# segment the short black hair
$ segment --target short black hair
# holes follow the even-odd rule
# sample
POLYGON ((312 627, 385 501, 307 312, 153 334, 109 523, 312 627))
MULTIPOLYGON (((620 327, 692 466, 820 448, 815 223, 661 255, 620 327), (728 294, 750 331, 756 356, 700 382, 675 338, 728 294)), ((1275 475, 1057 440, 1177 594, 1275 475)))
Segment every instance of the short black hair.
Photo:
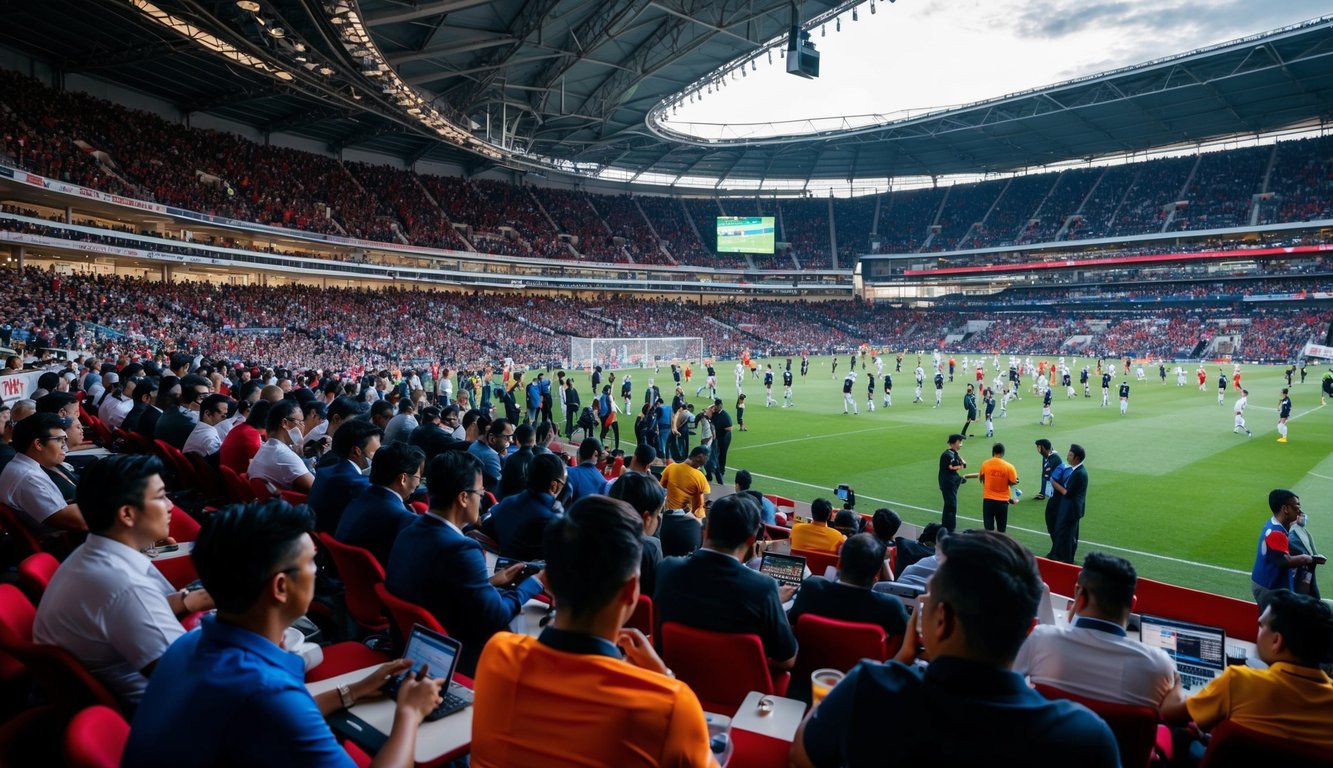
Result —
POLYGON ((626 502, 641 515, 662 511, 665 502, 666 492, 659 482, 651 476, 635 472, 628 472, 621 475, 611 486, 608 492, 609 496, 626 502))
POLYGON ((532 493, 548 493, 551 485, 565 475, 566 471, 565 464, 555 453, 544 453, 534 456, 528 465, 525 487, 532 493))
POLYGON ((1039 438, 1034 443, 1037 447, 1045 449, 1046 451, 1050 451, 1052 448, 1052 444, 1049 439, 1043 438, 1039 438))
POLYGON ((521 446, 526 445, 535 439, 535 431, 530 424, 525 423, 517 426, 513 435, 513 440, 516 445, 521 446))
POLYGON ((706 456, 711 452, 708 446, 695 446, 690 452, 689 457, 692 458, 702 455, 706 456))
POLYGON ((242 383, 239 388, 237 394, 237 400, 249 401, 256 393, 262 393, 263 385, 253 378, 242 383))
POLYGON ((1113 613, 1129 612, 1133 606, 1137 577, 1136 571, 1131 562, 1123 558, 1095 551, 1087 553, 1077 580, 1083 591, 1089 592, 1100 608, 1113 613))
POLYGON ((266 430, 267 421, 269 413, 273 406, 272 402, 261 398, 259 401, 255 401, 250 407, 249 414, 245 422, 248 426, 260 430, 266 430))
POLYGON ((877 538, 886 543, 892 541, 896 536, 901 527, 902 521, 897 513, 888 508, 879 508, 874 511, 871 522, 874 534, 877 538))
POLYGON ((320 421, 327 420, 327 405, 323 402, 318 400, 310 399, 301 403, 301 408, 304 415, 308 420, 313 413, 320 421))
POLYGON ((76 396, 68 392, 52 391, 45 395, 35 401, 35 412, 42 413, 58 414, 65 407, 78 401, 76 396))
POLYGON ((833 527, 840 529, 845 529, 860 533, 863 518, 857 513, 849 509, 843 509, 836 511, 833 517, 833 527))
POLYGON ((1267 609, 1270 615, 1269 629, 1282 635, 1284 644, 1301 664, 1314 667, 1327 662, 1333 657, 1333 611, 1326 603, 1309 595, 1298 594, 1286 589, 1277 589, 1266 592, 1261 601, 1261 607, 1267 609))
MULTIPOLYGON (((735 472, 734 481, 737 489, 742 491, 749 490, 752 484, 752 475, 748 469, 742 469, 735 472)), ((707 447, 703 447, 707 450, 707 447)))
POLYGON ((231 398, 226 395, 214 393, 208 396, 201 402, 200 407, 201 413, 211 413, 221 411, 220 406, 226 403, 228 410, 228 415, 234 412, 236 404, 231 398))
POLYGON ((995 442, 992 447, 992 456, 1005 456, 1005 446, 999 442, 995 442))
POLYGON ((734 550, 757 537, 761 522, 761 512, 758 504, 749 494, 737 493, 722 497, 712 504, 706 520, 706 541, 708 545, 730 550, 734 550))
POLYGON ((266 421, 266 431, 273 433, 281 431, 283 420, 293 419, 295 415, 300 412, 299 404, 294 400, 284 400, 277 401, 270 409, 266 421))
POLYGON ((830 501, 821 497, 816 499, 811 502, 811 514, 814 521, 819 522, 826 522, 832 517, 833 508, 830 501))
POLYGON ((595 458, 600 452, 603 446, 597 438, 590 437, 586 437, 581 443, 578 450, 577 457, 580 462, 595 458))
POLYGON ((1004 534, 992 531, 968 530, 939 539, 939 547, 943 557, 929 584, 929 590, 937 600, 950 606, 963 630, 963 636, 972 656, 1008 667, 1027 635, 1042 595, 1042 581, 1032 554, 1020 544, 1004 534))
POLYGON ((861 533, 849 537, 839 551, 839 577, 843 580, 861 586, 870 586, 875 583, 885 560, 886 550, 885 544, 871 534, 861 533))
POLYGON ((426 481, 430 499, 430 506, 435 509, 450 509, 456 496, 465 490, 474 489, 478 474, 482 473, 482 465, 476 457, 469 453, 461 451, 444 451, 432 459, 427 469, 426 481))
POLYGON ((327 418, 332 419, 336 418, 343 420, 357 416, 369 410, 364 402, 345 395, 336 398, 327 406, 327 418))
MULTIPOLYGON (((421 470, 425 461, 425 453, 419 448, 406 443, 394 442, 380 448, 376 452, 372 460, 370 478, 371 485, 386 486, 396 481, 400 474, 414 474, 421 470)), ((336 433, 335 437, 348 427, 345 425, 336 433)))
POLYGON ((34 442, 40 438, 48 437, 52 430, 64 430, 65 419, 53 413, 35 413, 14 424, 12 428, 11 443, 17 453, 26 453, 34 442))
POLYGON ((292 505, 280 499, 228 505, 205 520, 192 552, 193 562, 205 588, 220 611, 240 613, 250 609, 261 595, 265 585, 276 573, 293 566, 302 539, 313 531, 314 517, 306 505, 292 505))
POLYGON ((565 515, 554 518, 544 530, 543 543, 547 566, 546 581, 561 610, 580 618, 591 616, 606 606, 641 567, 643 521, 626 502, 600 495, 591 495, 578 500, 565 515))
POLYGON ((1078 444, 1071 444, 1069 452, 1074 454, 1080 463, 1085 459, 1086 455, 1084 448, 1078 444))
POLYGON ((374 418, 383 416, 390 417, 394 414, 394 408, 392 404, 386 400, 380 399, 371 404, 369 411, 370 418, 374 418))
POLYGON ((397 410, 399 414, 407 413, 415 411, 415 403, 409 398, 404 398, 399 401, 397 410))
POLYGON ((499 418, 490 423, 490 424, 486 431, 488 436, 498 436, 503 435, 505 428, 511 425, 510 421, 504 418, 499 418))
POLYGON ((420 415, 421 423, 433 423, 440 420, 442 416, 442 412, 440 408, 432 405, 422 408, 420 415))
POLYGON ((179 404, 180 395, 172 395, 172 390, 180 386, 180 379, 174 376, 165 376, 160 380, 157 392, 157 397, 154 405, 162 411, 179 404))
POLYGON ((654 447, 645 443, 641 443, 634 449, 633 458, 635 463, 641 466, 649 466, 657 459, 657 453, 654 447))
POLYGON ((100 533, 109 530, 114 525, 117 511, 127 505, 142 508, 144 496, 150 477, 163 475, 163 464, 156 456, 145 454, 117 454, 104 457, 85 469, 81 474, 75 500, 91 532, 100 533))
POLYGON ((181 378, 180 383, 182 389, 181 404, 187 404, 195 402, 200 399, 194 390, 200 387, 205 387, 211 390, 212 385, 210 380, 202 376, 194 374, 190 374, 181 378))
POLYGON ((963 441, 966 437, 958 433, 951 433, 946 442, 948 444, 963 441))
POLYGON ((1298 498, 1298 495, 1289 489, 1275 489, 1269 492, 1268 502, 1271 512, 1275 515, 1288 503, 1294 498, 1298 498))
POLYGON ((354 419, 340 425, 331 440, 331 451, 336 455, 345 459, 350 458, 350 453, 353 448, 359 448, 364 451, 374 437, 382 437, 383 431, 371 421, 354 419))

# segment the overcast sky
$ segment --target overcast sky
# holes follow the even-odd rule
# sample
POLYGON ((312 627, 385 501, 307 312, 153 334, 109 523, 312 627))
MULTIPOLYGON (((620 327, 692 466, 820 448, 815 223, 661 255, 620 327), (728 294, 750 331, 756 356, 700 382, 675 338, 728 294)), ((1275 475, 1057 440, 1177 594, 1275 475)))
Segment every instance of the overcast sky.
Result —
POLYGON ((839 33, 831 21, 823 37, 817 29, 811 37, 821 54, 821 77, 810 81, 787 74, 775 51, 771 67, 761 57, 756 71, 693 104, 686 104, 670 122, 676 129, 687 130, 686 123, 747 123, 875 113, 897 117, 980 100, 1147 61, 1333 14, 1333 0, 898 0, 893 4, 878 0, 875 14, 862 2, 856 23, 845 11, 839 33))

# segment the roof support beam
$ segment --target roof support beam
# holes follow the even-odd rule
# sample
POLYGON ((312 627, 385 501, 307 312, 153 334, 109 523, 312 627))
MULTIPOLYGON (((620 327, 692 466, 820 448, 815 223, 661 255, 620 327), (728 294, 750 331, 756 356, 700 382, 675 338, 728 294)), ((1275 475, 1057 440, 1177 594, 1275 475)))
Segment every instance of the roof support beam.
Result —
POLYGON ((367 26, 373 27, 397 23, 414 21, 418 19, 447 14, 456 11, 479 5, 485 4, 489 0, 446 0, 441 2, 426 2, 417 4, 412 8, 401 10, 392 10, 374 13, 366 16, 364 21, 367 26))
POLYGON ((500 36, 473 41, 442 45, 413 52, 405 52, 387 56, 388 62, 395 67, 413 62, 445 57, 488 48, 516 43, 517 39, 508 35, 500 36))

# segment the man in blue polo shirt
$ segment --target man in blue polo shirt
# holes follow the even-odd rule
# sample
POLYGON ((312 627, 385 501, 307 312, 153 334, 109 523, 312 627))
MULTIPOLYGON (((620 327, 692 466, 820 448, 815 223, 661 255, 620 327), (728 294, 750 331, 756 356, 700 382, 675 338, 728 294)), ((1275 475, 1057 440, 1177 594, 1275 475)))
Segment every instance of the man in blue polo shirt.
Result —
POLYGON ((1301 514, 1301 502, 1294 492, 1286 489, 1275 489, 1269 493, 1269 505, 1273 515, 1265 524, 1258 542, 1255 560, 1252 570, 1252 593, 1257 603, 1262 603, 1263 594, 1274 589, 1285 589, 1294 590, 1295 567, 1314 564, 1313 556, 1307 554, 1291 555, 1289 544, 1289 532, 1291 526, 1301 514))
MULTIPOLYGON (((307 610, 314 592, 315 575, 313 521, 307 509, 276 500, 226 507, 205 523, 193 551, 194 564, 217 607, 217 615, 204 618, 200 630, 178 638, 160 659, 133 721, 121 764, 145 768, 191 766, 354 766, 323 719, 330 712, 379 695, 387 677, 404 672, 411 664, 403 660, 385 664, 363 680, 312 697, 304 685, 302 658, 280 647, 284 631, 307 610)), ((439 701, 443 679, 408 678, 400 688, 392 731, 374 764, 407 766, 413 763, 418 726, 439 701)))
POLYGON ((998 532, 968 530, 940 541, 940 565, 932 576, 914 616, 919 640, 932 661, 924 671, 912 665, 919 651, 918 639, 910 636, 892 662, 861 662, 807 715, 792 744, 791 761, 794 766, 973 765, 1077 765, 1082 767, 1119 766, 1119 749, 1110 728, 1091 711, 1070 701, 1045 699, 1010 667, 1034 620, 1043 587, 1033 556, 1017 542, 998 532), (913 735, 885 746, 882 724, 892 722, 894 732, 913 735))

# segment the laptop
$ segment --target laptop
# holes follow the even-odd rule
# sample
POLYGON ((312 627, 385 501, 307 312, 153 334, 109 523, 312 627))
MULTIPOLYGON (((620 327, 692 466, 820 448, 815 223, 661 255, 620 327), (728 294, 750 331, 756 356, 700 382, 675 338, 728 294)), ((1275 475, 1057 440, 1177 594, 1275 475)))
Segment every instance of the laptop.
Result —
MULTIPOLYGON (((435 721, 464 709, 472 703, 472 691, 453 680, 462 644, 455 639, 417 624, 413 628, 402 657, 410 660, 412 664, 408 671, 386 682, 383 689, 388 699, 396 699, 405 675, 418 673, 423 665, 429 665, 426 676, 431 679, 443 678, 450 682, 441 690, 441 703, 425 717, 425 721, 435 721)), ((387 740, 388 736, 357 716, 350 710, 339 710, 326 718, 332 730, 375 754, 387 740)))
POLYGON ((1146 615, 1141 615, 1140 620, 1140 640, 1146 645, 1164 650, 1173 660, 1180 675, 1183 688, 1187 690, 1196 690, 1205 686, 1225 669, 1226 632, 1220 628, 1146 615))
POLYGON ((778 581, 780 585, 791 585, 799 589, 804 579, 806 567, 806 558, 802 556, 770 552, 765 552, 762 556, 759 571, 770 576, 778 581))

